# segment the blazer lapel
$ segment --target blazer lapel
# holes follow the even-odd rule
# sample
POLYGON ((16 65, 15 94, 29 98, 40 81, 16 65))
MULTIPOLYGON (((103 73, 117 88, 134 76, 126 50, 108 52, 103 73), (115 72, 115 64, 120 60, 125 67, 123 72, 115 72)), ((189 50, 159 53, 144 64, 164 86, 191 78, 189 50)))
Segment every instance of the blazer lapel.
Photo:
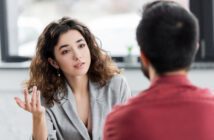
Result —
POLYGON ((100 129, 101 123, 101 121, 103 116, 101 108, 99 100, 99 94, 101 94, 103 93, 100 93, 99 84, 95 82, 93 82, 89 80, 89 84, 90 96, 91 114, 92 116, 91 115, 92 121, 92 135, 93 139, 98 139, 99 134, 101 127, 100 129))
POLYGON ((67 99, 62 105, 63 110, 64 110, 67 115, 67 116, 71 121, 77 129, 84 139, 89 140, 90 140, 90 139, 87 128, 86 128, 84 124, 80 119, 78 116, 77 110, 76 107, 75 99, 72 91, 69 85, 67 83, 67 99))

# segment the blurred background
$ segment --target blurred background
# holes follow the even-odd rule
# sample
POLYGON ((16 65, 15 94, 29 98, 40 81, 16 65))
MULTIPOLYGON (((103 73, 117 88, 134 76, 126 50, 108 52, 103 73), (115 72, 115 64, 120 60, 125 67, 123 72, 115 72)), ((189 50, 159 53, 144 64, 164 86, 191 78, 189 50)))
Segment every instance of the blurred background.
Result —
MULTIPOLYGON (((24 111, 17 106, 13 98, 16 96, 23 98, 22 90, 24 86, 20 85, 23 81, 28 79, 30 60, 35 54, 35 50, 37 39, 46 25, 53 21, 58 19, 64 16, 68 16, 76 19, 87 25, 96 37, 98 42, 103 49, 107 50, 120 68, 124 68, 126 70, 122 73, 126 78, 134 95, 149 87, 149 82, 143 75, 140 68, 139 55, 139 49, 137 45, 135 34, 136 27, 141 17, 142 8, 145 3, 152 1, 153 0, 14 0, 1 0, 0 3, 0 84, 0 138, 6 140, 20 140, 29 139, 32 129, 31 117, 30 113, 24 111)), ((190 10, 198 17, 200 25, 200 48, 193 65, 189 77, 194 84, 210 88, 214 91, 214 6, 214 2, 211 0, 207 1, 197 0, 175 0, 189 10, 190 10)))

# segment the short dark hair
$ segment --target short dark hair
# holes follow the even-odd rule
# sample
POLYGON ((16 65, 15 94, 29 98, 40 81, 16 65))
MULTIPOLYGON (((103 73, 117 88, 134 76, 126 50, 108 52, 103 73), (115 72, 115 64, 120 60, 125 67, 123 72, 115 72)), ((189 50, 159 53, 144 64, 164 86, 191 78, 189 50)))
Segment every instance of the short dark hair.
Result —
POLYGON ((184 69, 188 70, 195 57, 196 52, 196 48, 199 36, 198 21, 196 17, 189 11, 184 8, 178 4, 174 2, 166 1, 155 1, 155 2, 147 4, 143 12, 143 16, 137 28, 136 37, 137 35, 137 40, 141 50, 144 54, 149 60, 151 64, 159 75, 163 75, 164 73, 184 69))

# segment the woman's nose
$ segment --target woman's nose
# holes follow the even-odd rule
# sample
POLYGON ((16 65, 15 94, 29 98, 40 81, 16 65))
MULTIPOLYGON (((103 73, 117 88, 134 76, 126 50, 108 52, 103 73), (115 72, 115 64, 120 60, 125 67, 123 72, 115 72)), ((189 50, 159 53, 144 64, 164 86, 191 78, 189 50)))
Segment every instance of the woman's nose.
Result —
POLYGON ((76 60, 82 59, 81 58, 81 53, 77 51, 74 51, 73 55, 73 59, 76 60))

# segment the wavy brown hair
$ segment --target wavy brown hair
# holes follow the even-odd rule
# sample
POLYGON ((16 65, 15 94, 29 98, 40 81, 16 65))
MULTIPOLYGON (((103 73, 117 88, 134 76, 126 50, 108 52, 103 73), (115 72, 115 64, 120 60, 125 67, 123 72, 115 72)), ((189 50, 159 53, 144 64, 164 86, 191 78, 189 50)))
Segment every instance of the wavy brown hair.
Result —
POLYGON ((45 101, 48 106, 52 106, 54 102, 60 103, 61 98, 58 97, 63 97, 67 91, 66 86, 66 79, 62 72, 60 77, 57 76, 57 71, 54 67, 49 64, 48 59, 49 58, 55 59, 54 52, 54 47, 57 45, 59 37, 70 30, 75 30, 79 31, 86 41, 90 51, 91 57, 91 64, 88 71, 88 76, 91 81, 100 83, 100 89, 106 84, 108 80, 116 74, 120 74, 121 70, 117 68, 109 55, 107 55, 107 52, 99 47, 96 41, 94 36, 86 26, 76 20, 66 17, 64 17, 59 20, 55 22, 52 22, 47 26, 39 37, 37 44, 36 53, 35 57, 32 60, 30 67, 30 76, 29 80, 25 82, 26 85, 29 91, 31 92, 34 85, 41 91, 42 95, 45 99, 45 101), (63 96, 61 95, 59 96, 62 92, 63 96))

